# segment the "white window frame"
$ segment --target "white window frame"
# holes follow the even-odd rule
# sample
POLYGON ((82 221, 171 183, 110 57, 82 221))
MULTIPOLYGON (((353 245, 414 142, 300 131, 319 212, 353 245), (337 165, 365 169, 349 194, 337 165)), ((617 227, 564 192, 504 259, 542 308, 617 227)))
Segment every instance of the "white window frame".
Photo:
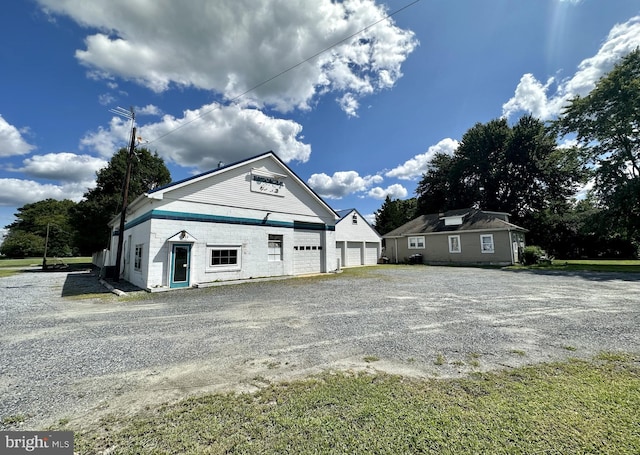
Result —
POLYGON ((357 214, 354 213, 352 216, 352 223, 353 225, 357 225, 358 223, 358 218, 357 214))
POLYGON ((450 235, 448 237, 449 253, 461 253, 461 250, 460 235, 450 235), (458 246, 455 249, 454 246, 458 246))
POLYGON ((143 248, 144 244, 138 244, 136 245, 135 246, 134 267, 135 272, 136 271, 141 271, 142 267, 142 262, 143 248))
POLYGON ((212 272, 235 271, 241 270, 242 264, 242 245, 224 245, 208 244, 207 247, 205 261, 206 259, 205 272, 212 272), (228 251, 226 252, 235 251, 236 263, 218 264, 212 264, 213 260, 213 251, 228 251))
POLYGON ((493 234, 481 234, 480 237, 480 241, 481 253, 494 253, 495 251, 495 247, 493 234), (485 243, 485 239, 490 239, 490 243, 485 243))
POLYGON ((408 249, 424 249, 425 247, 425 237, 423 236, 410 236, 412 237, 408 237, 408 249))
POLYGON ((283 248, 284 236, 276 234, 268 234, 268 262, 279 262, 283 260, 283 248))

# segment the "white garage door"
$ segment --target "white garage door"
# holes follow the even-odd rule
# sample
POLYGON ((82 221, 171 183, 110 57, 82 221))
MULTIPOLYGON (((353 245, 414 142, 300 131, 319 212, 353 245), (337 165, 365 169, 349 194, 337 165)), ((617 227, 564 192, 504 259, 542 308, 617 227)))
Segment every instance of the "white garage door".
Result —
POLYGON ((357 266, 362 265, 361 260, 361 253, 362 243, 358 242, 347 242, 346 266, 357 266))
POLYGON ((377 264, 378 260, 378 248, 379 244, 372 242, 367 242, 365 248, 365 265, 373 265, 377 264))
POLYGON ((318 273, 322 272, 322 252, 321 231, 316 231, 294 229, 294 274, 298 275, 301 274, 318 273))

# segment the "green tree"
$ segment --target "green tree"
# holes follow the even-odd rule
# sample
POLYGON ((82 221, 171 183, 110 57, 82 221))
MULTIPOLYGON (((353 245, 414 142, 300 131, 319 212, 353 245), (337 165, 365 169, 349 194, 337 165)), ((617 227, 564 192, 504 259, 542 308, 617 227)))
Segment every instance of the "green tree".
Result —
MULTIPOLYGON (((558 214, 587 176, 581 163, 576 149, 561 149, 557 147, 555 136, 541 121, 530 116, 523 116, 515 125, 510 126, 505 119, 495 119, 485 124, 477 123, 463 135, 461 143, 451 158, 446 155, 436 155, 429 170, 424 174, 417 188, 419 213, 423 214, 468 207, 478 207, 485 210, 511 213, 513 222, 531 230, 530 237, 543 240, 548 231, 543 215, 558 214)), ((547 247, 541 240, 540 245, 547 247)))
POLYGON ((70 213, 77 204, 70 200, 62 200, 46 199, 33 203, 27 204, 20 208, 15 215, 16 221, 6 227, 9 231, 7 238, 2 246, 2 253, 11 257, 25 257, 34 255, 41 255, 44 251, 45 240, 49 229, 47 249, 47 256, 70 256, 78 252, 74 244, 75 231, 70 219, 70 213), (32 246, 28 245, 29 240, 35 243, 32 246))
POLYGON ((640 244, 640 47, 626 56, 606 75, 599 80, 593 90, 584 97, 576 96, 570 102, 554 125, 560 135, 575 135, 581 149, 583 161, 592 166, 595 175, 594 194, 609 223, 608 231, 612 237, 620 237, 640 244))
POLYGON ((0 252, 10 258, 41 257, 44 252, 45 239, 37 234, 22 231, 10 230, 0 247, 0 252))
MULTIPOLYGON (((80 202, 70 215, 77 229, 76 243, 84 255, 103 249, 108 245, 110 233, 108 223, 121 209, 122 191, 126 173, 128 149, 122 147, 112 158, 106 167, 97 172, 96 187, 84 194, 85 200, 80 202)), ((152 153, 146 148, 136 149, 132 165, 128 202, 130 202, 140 195, 154 188, 170 183, 171 179, 170 173, 163 160, 157 153, 152 153)))
POLYGON ((375 218, 375 227, 378 233, 383 235, 413 219, 416 215, 417 200, 414 198, 403 200, 398 199, 392 200, 388 195, 380 209, 374 212, 375 218))

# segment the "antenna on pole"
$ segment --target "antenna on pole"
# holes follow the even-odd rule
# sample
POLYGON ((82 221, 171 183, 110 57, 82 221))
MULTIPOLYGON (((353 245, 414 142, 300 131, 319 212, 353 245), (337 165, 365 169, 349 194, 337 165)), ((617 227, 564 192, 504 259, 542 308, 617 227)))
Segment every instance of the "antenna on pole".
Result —
POLYGON ((122 260, 122 255, 124 236, 125 219, 128 202, 128 194, 133 155, 135 150, 135 138, 136 134, 135 119, 135 113, 132 106, 129 111, 120 107, 114 109, 110 109, 110 112, 120 116, 131 120, 131 138, 129 150, 127 157, 127 166, 124 184, 122 190, 122 207, 120 217, 118 240, 117 253, 114 281, 118 282, 120 277, 120 267, 122 260))

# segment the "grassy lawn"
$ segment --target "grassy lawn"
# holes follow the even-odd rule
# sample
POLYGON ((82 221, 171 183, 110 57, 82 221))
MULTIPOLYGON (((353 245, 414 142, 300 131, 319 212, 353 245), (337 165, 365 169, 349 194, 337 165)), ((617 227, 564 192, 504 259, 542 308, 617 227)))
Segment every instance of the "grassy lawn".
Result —
MULTIPOLYGON (((110 417, 76 434, 76 450, 80 453, 175 453, 198 454, 239 453, 436 453, 459 454, 497 453, 529 454, 536 453, 640 453, 640 357, 615 353, 604 353, 589 361, 579 360, 526 367, 495 373, 479 373, 465 379, 440 379, 416 380, 393 375, 327 373, 302 381, 268 385, 253 394, 213 394, 149 410, 135 418, 110 417)), ((58 429, 69 429, 63 420, 58 429)))
POLYGON ((640 260, 601 260, 597 259, 577 260, 554 259, 551 264, 545 265, 521 266, 515 266, 515 268, 523 268, 547 270, 572 271, 584 271, 607 272, 623 272, 640 273, 640 260))
MULTIPOLYGON (((12 268, 36 266, 42 266, 42 257, 32 257, 34 258, 12 259, 0 259, 0 268, 12 268)), ((67 258, 47 258, 47 264, 51 265, 63 263, 70 265, 79 266, 91 266, 91 257, 69 257, 67 258)))

